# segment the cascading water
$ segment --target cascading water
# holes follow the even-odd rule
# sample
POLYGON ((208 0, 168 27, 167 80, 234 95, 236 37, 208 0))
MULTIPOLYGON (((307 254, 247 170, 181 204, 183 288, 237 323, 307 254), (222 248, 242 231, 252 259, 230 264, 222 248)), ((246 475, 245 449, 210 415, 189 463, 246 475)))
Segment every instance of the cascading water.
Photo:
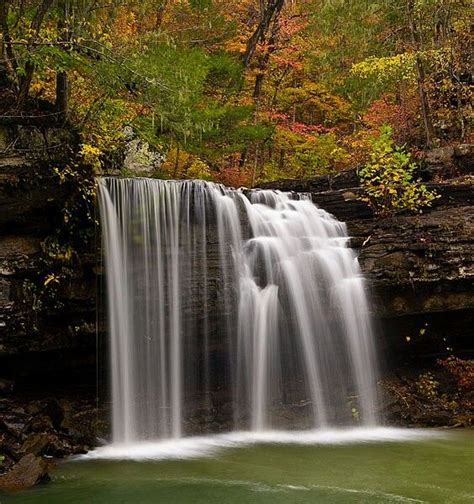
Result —
POLYGON ((210 432, 220 429, 263 431, 270 429, 320 428, 357 423, 367 426, 376 424, 376 362, 364 284, 354 252, 347 245, 348 239, 345 225, 314 205, 308 196, 264 190, 235 190, 207 182, 104 178, 99 181, 99 196, 105 245, 112 375, 113 441, 120 442, 174 438, 197 432, 210 432))

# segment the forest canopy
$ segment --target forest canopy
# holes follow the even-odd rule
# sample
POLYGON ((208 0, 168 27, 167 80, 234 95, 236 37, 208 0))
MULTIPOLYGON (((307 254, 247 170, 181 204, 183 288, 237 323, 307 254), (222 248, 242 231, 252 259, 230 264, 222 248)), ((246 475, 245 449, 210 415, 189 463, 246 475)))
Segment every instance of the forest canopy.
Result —
POLYGON ((0 0, 1 59, 0 72, 1 89, 0 112, 3 119, 47 117, 74 127, 80 132, 83 155, 98 166, 122 144, 130 129, 164 157, 154 176, 165 178, 203 178, 237 186, 277 179, 326 174, 370 162, 374 140, 389 126, 396 144, 405 146, 415 158, 425 148, 472 141, 472 4, 467 0, 154 0, 0 0))

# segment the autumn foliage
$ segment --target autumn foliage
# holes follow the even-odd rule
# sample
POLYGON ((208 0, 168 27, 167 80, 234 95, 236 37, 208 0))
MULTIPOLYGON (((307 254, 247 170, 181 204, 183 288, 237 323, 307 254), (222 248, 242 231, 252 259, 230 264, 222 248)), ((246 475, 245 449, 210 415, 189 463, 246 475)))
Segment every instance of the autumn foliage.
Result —
POLYGON ((0 5, 1 56, 0 78, 3 88, 0 104, 2 117, 41 115, 74 124, 81 133, 84 152, 95 152, 94 163, 104 164, 124 142, 124 126, 130 126, 137 136, 165 155, 166 160, 155 175, 169 178, 198 177, 238 186, 272 179, 320 175, 366 164, 374 150, 370 140, 388 125, 397 144, 411 150, 467 140, 471 137, 472 105, 472 85, 468 49, 472 44, 469 6, 461 0, 418 0, 411 2, 298 0, 231 1, 215 0, 108 1, 46 0, 36 1, 8 0, 0 5))

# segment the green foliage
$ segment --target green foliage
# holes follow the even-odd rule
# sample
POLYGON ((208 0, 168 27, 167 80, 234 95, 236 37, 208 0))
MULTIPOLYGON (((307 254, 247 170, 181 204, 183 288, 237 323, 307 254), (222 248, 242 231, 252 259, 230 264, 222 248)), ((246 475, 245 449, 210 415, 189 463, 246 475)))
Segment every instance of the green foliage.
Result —
POLYGON ((322 175, 333 172, 349 163, 350 159, 348 154, 344 148, 338 145, 336 135, 332 133, 313 135, 299 133, 286 128, 278 128, 273 136, 272 148, 281 155, 265 165, 259 181, 272 181, 286 176, 299 177, 309 177, 322 175))
POLYGON ((207 90, 212 93, 218 92, 223 97, 227 97, 238 92, 242 84, 243 68, 239 61, 223 51, 219 50, 220 51, 210 56, 208 73, 206 79, 207 90))
POLYGON ((404 210, 418 212, 430 204, 436 197, 435 193, 428 190, 424 184, 414 178, 414 173, 417 165, 411 161, 411 156, 401 147, 395 145, 392 136, 392 130, 389 126, 385 126, 381 129, 379 138, 374 138, 371 143, 372 149, 369 163, 358 172, 365 195, 362 199, 368 203, 375 213, 381 216, 388 216, 404 210))
POLYGON ((209 59, 201 49, 182 49, 165 44, 154 38, 144 41, 147 45, 131 58, 130 65, 134 72, 133 77, 133 86, 140 90, 140 101, 154 112, 157 123, 157 129, 159 133, 169 135, 179 142, 184 144, 213 127, 212 117, 203 116, 198 113, 199 107, 199 101, 202 96, 205 82, 209 69, 209 59))
POLYGON ((390 33, 391 25, 396 21, 390 18, 399 16, 397 8, 392 0, 361 0, 357 1, 339 0, 315 2, 310 25, 307 30, 310 36, 317 37, 316 48, 308 55, 309 67, 312 77, 320 81, 335 93, 350 99, 353 105, 357 110, 364 109, 374 98, 379 96, 380 87, 374 78, 362 80, 350 70, 353 65, 371 56, 375 57, 384 56, 391 48, 391 38, 386 36, 380 38, 380 33, 390 33))
POLYGON ((351 104, 343 98, 332 93, 323 85, 305 81, 299 87, 289 87, 281 93, 278 104, 280 108, 286 111, 292 111, 298 121, 310 124, 315 122, 326 126, 331 126, 349 122, 351 115, 351 104))
POLYGON ((197 143, 187 148, 192 152, 201 156, 208 160, 209 164, 219 165, 226 158, 244 150, 250 145, 267 141, 273 135, 273 127, 266 122, 258 119, 253 120, 253 107, 228 103, 223 105, 215 101, 207 103, 207 107, 200 113, 212 116, 214 127, 204 132, 197 143))

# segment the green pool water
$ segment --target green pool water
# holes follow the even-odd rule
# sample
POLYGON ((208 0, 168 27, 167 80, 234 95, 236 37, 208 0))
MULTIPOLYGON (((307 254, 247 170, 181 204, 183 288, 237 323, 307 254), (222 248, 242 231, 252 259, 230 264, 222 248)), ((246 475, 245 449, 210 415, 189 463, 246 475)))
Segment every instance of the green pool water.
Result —
MULTIPOLYGON (((380 440, 333 443, 329 440, 324 442, 281 440, 277 443, 264 439, 244 442, 240 439, 219 441, 206 448, 198 444, 194 451, 178 446, 175 451, 172 444, 157 453, 147 452, 147 457, 193 457, 188 459, 132 460, 83 459, 64 462, 53 475, 53 482, 19 494, 0 497, 0 503, 45 503, 49 504, 66 503, 144 503, 272 503, 416 503, 474 503, 474 430, 444 432, 440 435, 394 441, 380 440)), ((137 458, 144 455, 134 454, 130 456, 137 458)))

